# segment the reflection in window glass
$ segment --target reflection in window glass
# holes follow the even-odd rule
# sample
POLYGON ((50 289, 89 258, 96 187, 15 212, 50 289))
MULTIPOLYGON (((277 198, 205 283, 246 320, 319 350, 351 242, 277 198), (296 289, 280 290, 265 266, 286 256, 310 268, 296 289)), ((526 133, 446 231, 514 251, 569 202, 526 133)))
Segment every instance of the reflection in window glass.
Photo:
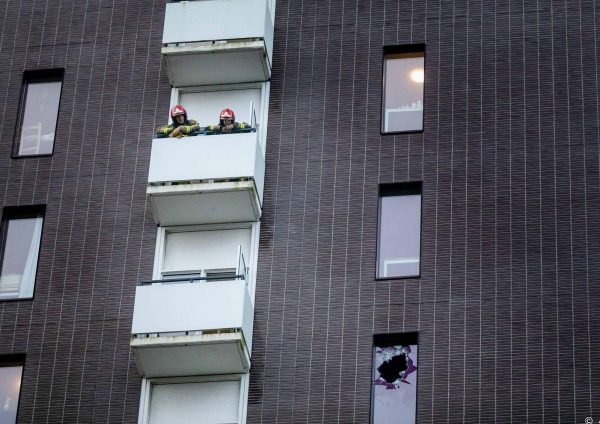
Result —
POLYGON ((419 52, 385 54, 384 62, 384 81, 385 87, 384 91, 383 124, 383 132, 396 132, 419 131, 423 130, 423 96, 424 74, 424 52, 419 52))
POLYGON ((0 423, 15 423, 16 421, 19 397, 21 385, 21 378, 23 369, 22 365, 14 366, 7 366, 0 363, 0 423))
POLYGON ((383 185, 380 191, 377 278, 408 277, 420 275, 421 190, 419 184, 411 183, 407 184, 383 185))
POLYGON ((62 82, 61 80, 43 81, 26 81, 24 89, 25 100, 22 104, 21 117, 21 124, 18 137, 18 147, 17 156, 24 156, 51 154, 53 150, 62 82))
POLYGON ((403 334, 374 335, 373 358, 372 399, 372 424, 379 424, 396 423, 401 424, 414 424, 416 419, 417 376, 418 366, 418 333, 405 333, 403 334))
POLYGON ((0 299, 21 298, 29 298, 33 296, 34 283, 36 275, 43 220, 41 213, 31 214, 9 213, 3 219, 3 230, 4 246, 0 276, 0 299))

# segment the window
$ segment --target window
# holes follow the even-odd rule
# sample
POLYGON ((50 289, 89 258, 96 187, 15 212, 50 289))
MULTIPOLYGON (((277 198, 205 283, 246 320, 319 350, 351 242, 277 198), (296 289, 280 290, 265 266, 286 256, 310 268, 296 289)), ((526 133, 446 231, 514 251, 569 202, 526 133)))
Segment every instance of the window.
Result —
POLYGON ((240 404, 242 387, 239 375, 223 376, 187 377, 146 380, 148 395, 146 399, 142 398, 142 422, 151 424, 158 423, 205 423, 209 424, 236 423, 240 422, 240 404))
POLYGON ((16 423, 19 398, 21 386, 21 382, 24 359, 21 355, 11 355, 4 357, 0 357, 0 423, 16 423))
POLYGON ((387 334, 374 336, 373 354, 373 362, 371 424, 393 423, 412 424, 416 423, 417 374, 418 366, 418 333, 404 333, 402 334, 387 334))
POLYGON ((233 279, 237 275, 243 275, 247 266, 245 261, 249 256, 251 236, 251 228, 222 229, 217 228, 211 230, 187 231, 172 229, 165 231, 164 252, 159 278, 168 279, 193 278, 204 277, 215 280, 222 280, 233 279))
POLYGON ((188 114, 188 118, 196 120, 202 125, 215 124, 219 124, 219 114, 222 109, 231 108, 235 113, 235 120, 238 122, 245 122, 254 126, 256 119, 260 117, 260 111, 261 89, 232 89, 224 91, 209 91, 193 92, 180 90, 179 103, 187 109, 188 114))
POLYGON ((63 76, 63 70, 48 70, 44 71, 33 71, 25 72, 23 82, 17 126, 15 137, 15 150, 13 155, 17 157, 47 155, 52 154, 53 150, 63 76))
POLYGON ((408 46, 384 47, 384 73, 382 133, 414 132, 423 130, 424 64, 424 45, 412 45, 408 46))
POLYGON ((0 235, 2 241, 0 275, 0 299, 31 298, 33 294, 43 224, 44 206, 35 206, 33 207, 23 207, 5 208, 3 212, 0 235))
POLYGON ((418 277, 420 273, 420 242, 421 220, 421 182, 416 183, 388 184, 380 185, 379 208, 379 224, 377 262, 377 278, 382 279, 387 278, 418 277))

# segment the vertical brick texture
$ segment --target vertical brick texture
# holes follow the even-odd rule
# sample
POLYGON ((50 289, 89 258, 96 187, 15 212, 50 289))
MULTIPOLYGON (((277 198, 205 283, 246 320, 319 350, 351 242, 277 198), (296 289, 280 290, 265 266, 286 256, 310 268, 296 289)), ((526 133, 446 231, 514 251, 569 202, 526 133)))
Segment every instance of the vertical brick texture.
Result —
POLYGON ((583 423, 588 416, 600 421, 599 313, 600 202, 598 62, 600 3, 590 0, 563 1, 301 0, 277 2, 274 54, 268 132, 266 180, 260 245, 248 423, 369 423, 372 334, 416 331, 420 334, 417 421, 424 423, 526 422, 583 423), (379 183, 423 181, 422 263, 420 279, 375 281, 378 187, 379 183), (426 43, 424 133, 380 136, 383 45, 426 43))
POLYGON ((0 354, 27 353, 18 416, 18 423, 136 423, 141 382, 129 349, 129 339, 136 282, 140 279, 151 277, 155 238, 155 228, 146 199, 145 190, 153 129, 167 117, 170 89, 161 61, 160 51, 165 2, 133 0, 5 0, 0 6, 0 181, 0 206, 47 204, 34 300, 0 302, 0 354), (50 157, 11 159, 23 70, 65 68, 54 154, 50 157))

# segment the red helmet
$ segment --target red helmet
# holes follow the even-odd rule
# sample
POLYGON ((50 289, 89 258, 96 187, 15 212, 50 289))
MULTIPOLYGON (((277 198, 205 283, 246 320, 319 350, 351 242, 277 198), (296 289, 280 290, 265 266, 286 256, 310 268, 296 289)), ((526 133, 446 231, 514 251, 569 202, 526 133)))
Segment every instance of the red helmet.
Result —
POLYGON ((170 114, 170 115, 173 119, 175 116, 182 115, 186 115, 187 113, 186 109, 182 106, 180 105, 176 105, 171 109, 170 114))
POLYGON ((233 110, 229 108, 225 108, 227 109, 223 109, 220 113, 220 118, 221 120, 226 119, 230 119, 235 120, 235 115, 233 110))

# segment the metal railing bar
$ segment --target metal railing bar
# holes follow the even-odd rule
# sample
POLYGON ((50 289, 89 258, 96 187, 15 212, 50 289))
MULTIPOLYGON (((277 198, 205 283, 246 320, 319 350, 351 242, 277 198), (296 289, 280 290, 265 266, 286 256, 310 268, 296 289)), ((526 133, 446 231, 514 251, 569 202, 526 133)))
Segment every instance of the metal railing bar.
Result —
POLYGON ((162 279, 141 281, 137 284, 140 286, 155 284, 160 283, 164 284, 173 283, 179 283, 186 282, 193 283, 199 281, 218 281, 237 280, 246 278, 245 274, 238 274, 230 276, 209 276, 189 278, 176 278, 162 279))

